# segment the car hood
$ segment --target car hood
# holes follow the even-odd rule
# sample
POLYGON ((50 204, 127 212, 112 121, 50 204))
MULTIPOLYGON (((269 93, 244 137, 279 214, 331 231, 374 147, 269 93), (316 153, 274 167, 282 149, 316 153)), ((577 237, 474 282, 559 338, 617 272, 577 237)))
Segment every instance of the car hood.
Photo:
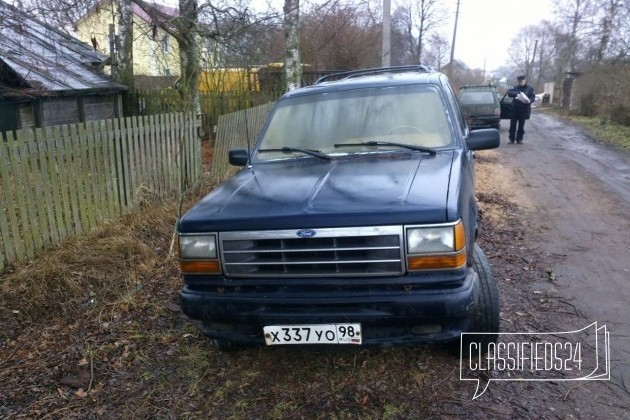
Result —
POLYGON ((236 230, 256 230, 424 223, 446 222, 446 204, 449 181, 453 159, 453 151, 440 151, 434 157, 421 153, 404 151, 387 153, 355 154, 327 161, 314 158, 268 162, 246 168, 230 179, 222 183, 180 219, 179 232, 202 232, 236 230))

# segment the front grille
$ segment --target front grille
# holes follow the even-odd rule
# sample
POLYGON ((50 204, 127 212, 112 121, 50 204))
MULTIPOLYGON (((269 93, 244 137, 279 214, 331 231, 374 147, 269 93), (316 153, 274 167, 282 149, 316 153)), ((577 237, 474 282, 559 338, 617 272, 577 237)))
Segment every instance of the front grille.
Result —
POLYGON ((301 238, 297 236, 298 230, 238 232, 223 232, 219 236, 224 273, 228 276, 237 277, 302 277, 387 275, 402 274, 403 267, 402 226, 385 226, 380 227, 338 228, 315 229, 315 236, 308 238, 301 238))

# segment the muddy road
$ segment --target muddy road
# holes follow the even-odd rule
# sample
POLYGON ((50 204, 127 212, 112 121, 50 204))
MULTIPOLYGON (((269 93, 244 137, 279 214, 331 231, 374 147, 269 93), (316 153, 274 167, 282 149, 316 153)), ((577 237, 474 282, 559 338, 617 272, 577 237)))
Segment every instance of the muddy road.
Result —
MULTIPOLYGON (((502 192, 511 199, 525 212, 524 219, 548 256, 556 278, 558 291, 572 301, 583 315, 591 321, 607 325, 611 332, 611 358, 613 362, 612 377, 630 387, 630 264, 630 245, 626 239, 630 229, 630 155, 611 150, 596 143, 579 129, 541 112, 535 114, 527 126, 526 143, 522 145, 502 144, 499 153, 499 162, 509 173, 500 185, 506 189, 502 192)), ((506 138, 505 126, 501 137, 506 138)))
MULTIPOLYGON (((580 128, 540 111, 535 112, 526 126, 525 142, 521 145, 507 143, 508 121, 503 121, 501 132, 502 143, 499 149, 478 154, 482 163, 478 189, 493 192, 509 202, 514 207, 486 213, 496 226, 512 212, 513 219, 523 227, 529 247, 508 246, 510 257, 540 263, 549 277, 534 279, 521 290, 522 295, 537 294, 554 299, 558 305, 551 312, 535 304, 529 315, 537 319, 540 329, 546 331, 569 331, 582 328, 596 321, 600 326, 605 324, 610 332, 611 381, 604 386, 590 386, 587 381, 579 388, 583 394, 574 401, 589 400, 597 408, 588 415, 608 418, 610 402, 616 400, 621 411, 615 414, 630 416, 630 312, 627 308, 630 301, 630 246, 626 240, 630 228, 630 154, 610 149, 584 134, 580 128)), ((500 259, 506 258, 505 252, 492 262, 501 269, 500 259)), ((502 332, 514 331, 504 323, 502 332)))

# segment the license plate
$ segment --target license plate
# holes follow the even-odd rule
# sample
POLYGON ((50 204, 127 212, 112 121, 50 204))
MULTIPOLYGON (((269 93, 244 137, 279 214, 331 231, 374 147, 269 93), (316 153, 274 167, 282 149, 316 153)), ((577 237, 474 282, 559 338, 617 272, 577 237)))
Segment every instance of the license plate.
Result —
POLYGON ((319 324, 297 325, 281 325, 267 326, 263 327, 265 340, 267 345, 306 344, 348 344, 361 345, 362 341, 361 325, 358 323, 342 323, 338 324, 319 324))

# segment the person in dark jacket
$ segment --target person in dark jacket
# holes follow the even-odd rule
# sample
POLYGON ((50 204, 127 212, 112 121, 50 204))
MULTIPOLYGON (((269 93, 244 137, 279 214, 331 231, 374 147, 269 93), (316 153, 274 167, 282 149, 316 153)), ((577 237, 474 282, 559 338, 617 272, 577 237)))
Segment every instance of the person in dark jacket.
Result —
POLYGON ((523 141, 525 120, 530 118, 531 106, 535 99, 535 94, 534 90, 531 86, 527 85, 526 76, 517 76, 518 84, 508 91, 508 96, 513 98, 512 105, 512 112, 509 131, 509 142, 514 143, 515 139, 520 145, 523 141))

